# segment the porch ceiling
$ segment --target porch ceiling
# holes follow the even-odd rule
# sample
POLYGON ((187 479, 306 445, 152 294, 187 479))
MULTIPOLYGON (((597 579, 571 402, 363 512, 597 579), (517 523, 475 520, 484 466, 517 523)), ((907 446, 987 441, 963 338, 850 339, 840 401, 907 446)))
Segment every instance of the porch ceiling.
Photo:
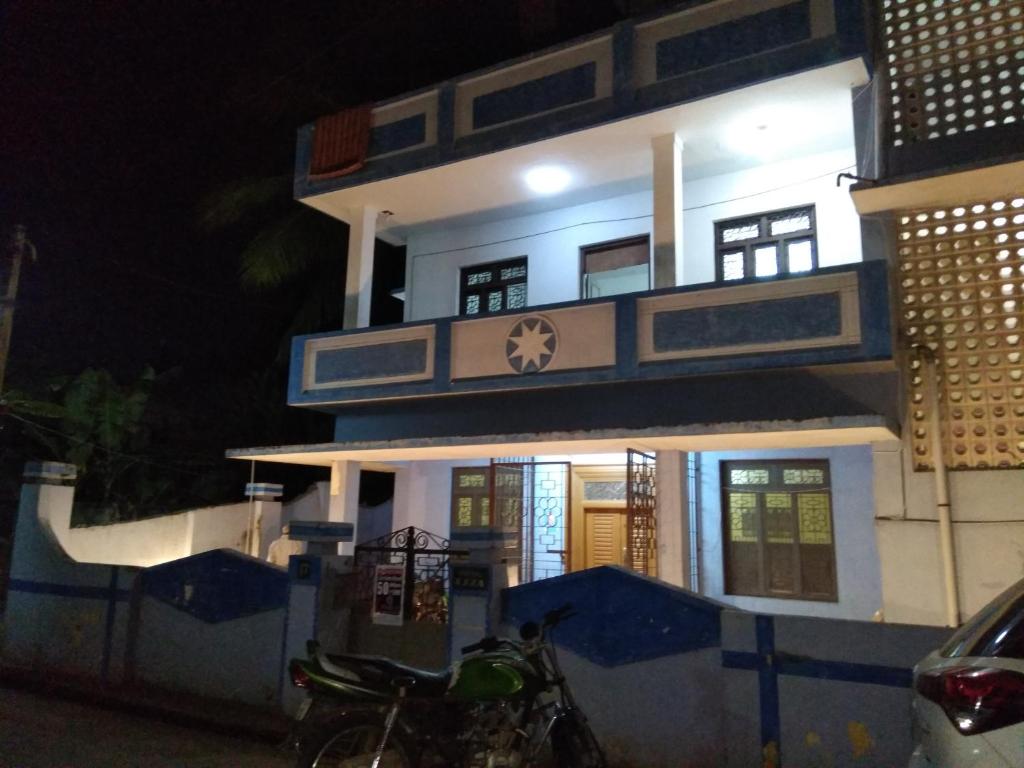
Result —
POLYGON ((404 175, 304 198, 302 202, 346 221, 351 210, 365 206, 394 212, 379 235, 400 240, 408 227, 458 218, 461 224, 499 215, 520 215, 580 204, 645 187, 651 175, 651 138, 676 132, 683 139, 685 174, 690 179, 737 171, 757 165, 854 145, 850 89, 869 80, 862 60, 855 59, 546 140, 404 175), (540 164, 559 164, 572 174, 571 188, 559 195, 540 197, 528 190, 521 177, 526 169, 540 164))
POLYGON ((377 465, 415 460, 445 460, 484 459, 503 456, 619 453, 629 448, 651 451, 665 450, 700 451, 749 450, 854 445, 899 439, 895 428, 882 416, 865 415, 817 419, 803 422, 752 422, 731 424, 699 425, 687 430, 655 428, 644 430, 603 430, 524 435, 498 435, 483 437, 454 437, 267 447, 229 450, 227 458, 328 467, 335 461, 355 461, 377 465))

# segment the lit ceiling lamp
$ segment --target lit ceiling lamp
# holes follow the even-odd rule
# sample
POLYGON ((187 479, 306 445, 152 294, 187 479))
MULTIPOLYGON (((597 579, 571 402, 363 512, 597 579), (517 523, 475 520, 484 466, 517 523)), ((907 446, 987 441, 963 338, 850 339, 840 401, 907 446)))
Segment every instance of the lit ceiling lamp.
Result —
POLYGON ((571 181, 571 175, 568 170, 561 166, 553 165, 543 165, 534 167, 525 172, 523 178, 528 188, 533 192, 539 195, 552 195, 564 191, 569 185, 571 181))

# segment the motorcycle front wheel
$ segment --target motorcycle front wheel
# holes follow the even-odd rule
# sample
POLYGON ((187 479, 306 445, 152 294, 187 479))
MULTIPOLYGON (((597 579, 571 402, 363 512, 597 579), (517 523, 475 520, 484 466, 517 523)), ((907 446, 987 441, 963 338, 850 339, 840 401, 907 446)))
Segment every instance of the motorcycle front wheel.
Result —
MULTIPOLYGON (((321 724, 303 740, 296 768, 373 768, 373 763, 385 730, 383 718, 372 713, 357 713, 321 724)), ((414 752, 396 730, 392 730, 382 754, 378 768, 415 768, 414 752)))
POLYGON ((606 768, 607 764, 604 754, 584 716, 577 710, 568 710, 554 726, 551 736, 552 749, 558 768, 606 768))

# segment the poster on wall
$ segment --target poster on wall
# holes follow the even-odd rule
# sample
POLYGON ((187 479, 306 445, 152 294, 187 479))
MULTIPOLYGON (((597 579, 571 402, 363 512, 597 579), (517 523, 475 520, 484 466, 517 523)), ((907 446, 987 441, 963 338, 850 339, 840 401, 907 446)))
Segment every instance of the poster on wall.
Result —
POLYGON ((403 616, 405 569, 404 565, 376 565, 375 570, 372 621, 377 624, 394 625, 403 625, 403 616))

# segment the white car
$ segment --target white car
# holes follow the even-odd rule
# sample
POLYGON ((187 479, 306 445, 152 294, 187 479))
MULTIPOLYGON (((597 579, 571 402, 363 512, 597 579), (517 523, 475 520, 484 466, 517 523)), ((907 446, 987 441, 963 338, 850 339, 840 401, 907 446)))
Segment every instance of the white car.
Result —
POLYGON ((1023 580, 1006 590, 957 631, 946 645, 923 659, 915 669, 913 711, 915 735, 918 743, 910 762, 910 768, 1024 768, 1024 584, 1023 580))

